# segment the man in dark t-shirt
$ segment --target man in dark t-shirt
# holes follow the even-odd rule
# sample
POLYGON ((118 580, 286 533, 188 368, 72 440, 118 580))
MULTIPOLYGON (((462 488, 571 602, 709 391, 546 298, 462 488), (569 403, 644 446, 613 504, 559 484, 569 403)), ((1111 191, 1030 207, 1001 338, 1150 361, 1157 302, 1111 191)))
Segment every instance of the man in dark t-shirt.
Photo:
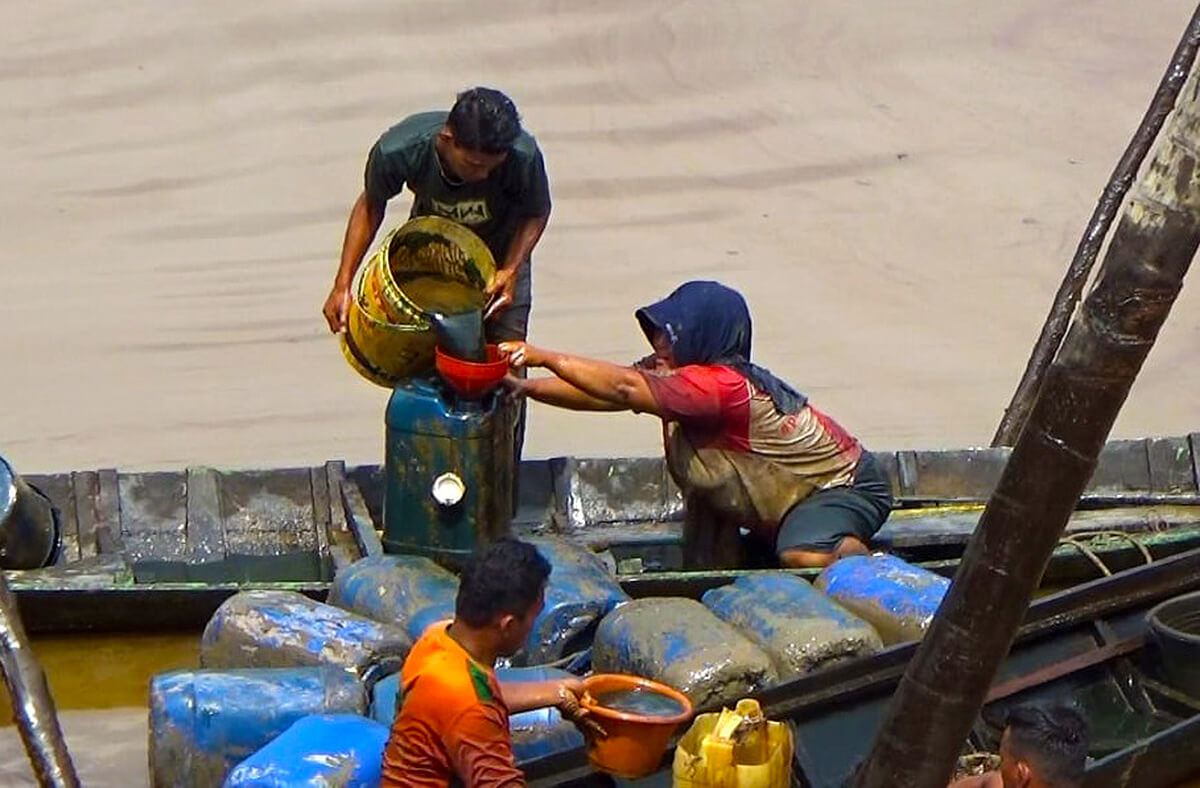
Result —
POLYGON ((522 129, 516 107, 508 97, 496 90, 478 87, 461 93, 450 112, 426 112, 410 116, 383 133, 368 155, 362 192, 352 207, 335 282, 322 310, 332 332, 345 330, 352 278, 382 223, 387 202, 407 186, 415 196, 410 216, 439 215, 468 227, 483 239, 493 254, 498 270, 488 291, 487 332, 489 342, 525 339, 531 300, 530 256, 548 221, 551 204, 543 157, 533 136, 522 129))
MULTIPOLYGON (((451 110, 414 114, 384 132, 368 154, 363 189, 351 210, 334 284, 322 310, 332 332, 345 331, 353 277, 383 220, 387 202, 407 187, 415 196, 410 216, 439 215, 470 228, 489 246, 498 269, 487 291, 485 334, 488 342, 517 341, 526 339, 531 302, 531 254, 548 222, 551 203, 543 157, 533 136, 521 128, 520 118, 514 103, 501 92, 480 86, 460 93, 451 110)), ((525 402, 515 403, 515 462, 519 464, 524 438, 525 402)))

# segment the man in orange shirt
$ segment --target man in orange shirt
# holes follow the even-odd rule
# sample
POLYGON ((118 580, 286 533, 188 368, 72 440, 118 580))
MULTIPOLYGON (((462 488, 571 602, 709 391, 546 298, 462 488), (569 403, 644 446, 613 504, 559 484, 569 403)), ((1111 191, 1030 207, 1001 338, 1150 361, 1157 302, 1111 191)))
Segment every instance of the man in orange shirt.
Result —
POLYGON ((454 621, 432 624, 411 650, 402 669, 403 703, 391 730, 384 754, 382 785, 421 788, 446 788, 452 784, 478 788, 513 788, 526 785, 524 776, 514 763, 508 721, 509 714, 554 705, 589 733, 603 733, 582 717, 575 695, 582 693, 582 681, 573 679, 499 685, 493 667, 499 657, 512 655, 524 644, 544 603, 544 590, 552 567, 531 544, 504 538, 472 556, 460 577, 454 621))

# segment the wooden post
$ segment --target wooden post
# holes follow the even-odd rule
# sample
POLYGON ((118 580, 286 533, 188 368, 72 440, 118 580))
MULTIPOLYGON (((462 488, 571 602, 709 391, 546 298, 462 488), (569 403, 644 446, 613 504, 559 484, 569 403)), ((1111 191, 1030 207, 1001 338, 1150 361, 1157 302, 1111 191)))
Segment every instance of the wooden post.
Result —
POLYGON ((1160 130, 1192 68, 1200 41, 1200 7, 1198 7, 1177 47, 1153 99, 1133 137, 1110 177, 1080 241, 1029 359, 1023 375, 992 440, 992 446, 1012 446, 1027 418, 1035 398, 1044 381, 1046 371, 1057 353, 1109 228, 1144 159, 1160 130))
POLYGON ((4 573, 0 571, 0 663, 21 737, 39 783, 44 788, 77 788, 80 784, 64 740, 44 675, 25 634, 15 600, 8 586, 4 573))
POLYGON ((958 755, 1064 527, 1092 473, 1114 420, 1178 293, 1200 241, 1200 106, 1197 77, 1193 72, 1155 154, 1124 211, 1095 282, 1047 374, 996 489, 990 499, 948 593, 904 675, 873 748, 857 777, 858 787, 944 788, 958 755))

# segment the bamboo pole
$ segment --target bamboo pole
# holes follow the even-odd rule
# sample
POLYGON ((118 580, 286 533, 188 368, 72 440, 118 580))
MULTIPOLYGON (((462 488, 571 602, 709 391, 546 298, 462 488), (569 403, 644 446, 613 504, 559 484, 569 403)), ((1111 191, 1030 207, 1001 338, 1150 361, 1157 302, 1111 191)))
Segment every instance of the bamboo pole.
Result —
POLYGON ((944 788, 958 755, 1061 533, 1094 468, 1109 431, 1177 295, 1200 240, 1200 103, 1194 71, 1154 155, 1123 213, 1094 284, 1048 372, 997 487, 989 501, 947 595, 903 677, 872 750, 856 778, 858 787, 944 788))
POLYGON ((0 571, 0 664, 13 708, 20 734, 40 786, 44 788, 77 788, 80 784, 64 740, 44 674, 30 646, 23 628, 15 600, 9 588, 4 573, 0 571))
POLYGON ((1050 364, 1058 351, 1101 247, 1120 206, 1161 128, 1192 68, 1200 42, 1200 7, 1198 7, 1175 51, 1152 101, 1135 133, 1109 179, 1073 256, 1067 272, 1059 288, 1017 388, 992 440, 991 446, 1012 446, 1027 417, 1050 364))

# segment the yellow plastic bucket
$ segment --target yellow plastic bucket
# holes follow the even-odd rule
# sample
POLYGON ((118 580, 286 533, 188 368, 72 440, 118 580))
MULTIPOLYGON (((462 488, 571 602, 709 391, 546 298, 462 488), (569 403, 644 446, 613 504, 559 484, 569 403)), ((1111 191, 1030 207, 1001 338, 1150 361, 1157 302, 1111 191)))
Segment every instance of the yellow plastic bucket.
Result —
POLYGON ((427 216, 412 219, 388 235, 378 250, 356 273, 351 290, 352 298, 345 332, 341 341, 343 353, 350 365, 366 379, 381 386, 392 387, 403 380, 432 370, 436 337, 432 323, 425 316, 420 305, 404 291, 404 278, 424 274, 434 274, 483 292, 495 276, 495 262, 486 244, 469 229, 441 217, 427 216))

